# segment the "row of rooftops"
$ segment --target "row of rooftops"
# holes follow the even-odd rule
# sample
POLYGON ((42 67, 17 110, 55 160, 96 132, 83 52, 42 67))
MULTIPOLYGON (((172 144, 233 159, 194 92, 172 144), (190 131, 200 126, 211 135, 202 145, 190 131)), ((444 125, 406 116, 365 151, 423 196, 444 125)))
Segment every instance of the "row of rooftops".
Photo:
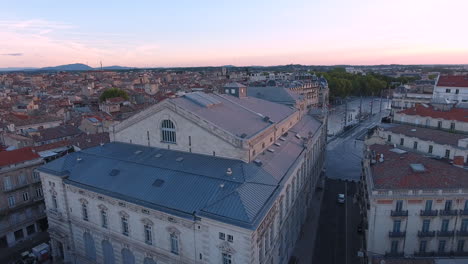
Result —
POLYGON ((468 123, 468 109, 466 108, 455 107, 451 107, 445 110, 439 109, 432 105, 422 104, 417 104, 413 107, 397 112, 399 114, 414 116, 429 117, 437 119, 441 119, 458 121, 468 123))

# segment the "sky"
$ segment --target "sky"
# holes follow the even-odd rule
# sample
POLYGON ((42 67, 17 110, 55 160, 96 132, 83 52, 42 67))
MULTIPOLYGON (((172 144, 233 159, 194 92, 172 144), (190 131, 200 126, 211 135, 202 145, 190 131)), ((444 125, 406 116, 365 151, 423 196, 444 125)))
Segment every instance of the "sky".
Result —
POLYGON ((99 0, 59 1, 22 1, 0 0, 0 67, 41 67, 83 62, 93 67, 117 65, 139 67, 219 66, 224 65, 246 66, 251 65, 277 65, 290 64, 323 65, 349 64, 356 65, 397 64, 468 64, 468 39, 466 15, 468 0, 315 0, 247 0, 225 1, 192 0, 110 1, 99 0))

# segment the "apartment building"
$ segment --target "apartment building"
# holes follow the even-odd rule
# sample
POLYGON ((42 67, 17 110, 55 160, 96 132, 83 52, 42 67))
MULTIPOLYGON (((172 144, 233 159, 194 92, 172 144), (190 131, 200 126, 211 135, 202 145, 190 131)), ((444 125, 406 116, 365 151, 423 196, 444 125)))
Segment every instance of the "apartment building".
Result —
POLYGON ((57 258, 85 263, 287 263, 306 217, 308 206, 322 172, 326 142, 326 116, 300 115, 299 109, 247 96, 246 86, 229 85, 227 94, 188 93, 181 97, 165 100, 112 127, 111 143, 70 154, 40 167, 40 174, 43 182, 53 255, 57 258))
POLYGON ((394 113, 393 121, 396 123, 400 123, 412 125, 421 126, 454 132, 463 133, 468 133, 468 109, 464 108, 456 107, 452 104, 445 105, 441 106, 436 104, 432 105, 422 104, 418 104, 414 107, 410 108, 394 113))
POLYGON ((449 102, 453 103, 468 102, 468 75, 443 75, 438 77, 433 93, 433 99, 445 99, 449 102))
POLYGON ((366 244, 370 264, 374 257, 449 257, 465 258, 468 254, 468 171, 462 168, 462 164, 451 164, 447 162, 430 158, 420 154, 406 151, 388 144, 377 144, 371 137, 367 142, 363 167, 360 192, 362 211, 368 228, 366 232, 366 244))
POLYGON ((39 174, 34 170, 38 167, 43 164, 43 159, 31 148, 24 148, 16 150, 0 152, 0 177, 3 187, 0 193, 0 247, 11 247, 33 236, 38 232, 47 229, 47 223, 43 198, 43 194, 39 174))
POLYGON ((376 130, 376 135, 389 144, 396 146, 399 148, 438 158, 444 158, 453 161, 455 158, 463 163, 468 163, 468 134, 459 134, 437 129, 400 124, 392 124, 382 124, 378 130, 376 130))

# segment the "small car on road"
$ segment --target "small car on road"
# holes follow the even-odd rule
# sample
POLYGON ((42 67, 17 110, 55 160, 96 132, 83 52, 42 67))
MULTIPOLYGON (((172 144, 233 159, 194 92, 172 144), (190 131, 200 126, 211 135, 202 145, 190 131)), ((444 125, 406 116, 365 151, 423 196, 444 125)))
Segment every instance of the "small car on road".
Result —
POLYGON ((337 202, 341 204, 344 204, 345 202, 345 195, 343 194, 338 194, 337 198, 337 202))

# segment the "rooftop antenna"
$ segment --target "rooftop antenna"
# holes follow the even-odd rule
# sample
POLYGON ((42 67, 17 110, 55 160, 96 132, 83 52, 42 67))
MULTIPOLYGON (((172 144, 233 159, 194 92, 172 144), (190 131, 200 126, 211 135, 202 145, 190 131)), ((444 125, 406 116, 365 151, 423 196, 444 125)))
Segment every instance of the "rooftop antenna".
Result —
POLYGON ((102 72, 102 61, 100 61, 101 70, 102 72))

